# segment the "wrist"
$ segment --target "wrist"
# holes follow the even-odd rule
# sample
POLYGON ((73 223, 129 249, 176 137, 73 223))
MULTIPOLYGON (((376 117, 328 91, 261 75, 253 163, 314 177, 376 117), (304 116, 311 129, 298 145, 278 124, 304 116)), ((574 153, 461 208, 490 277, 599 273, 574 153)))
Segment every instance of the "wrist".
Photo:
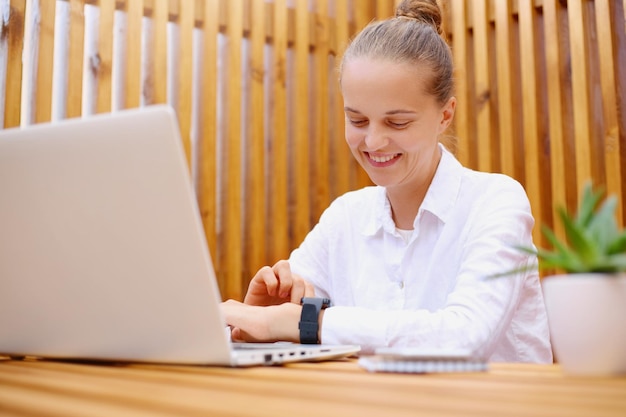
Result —
POLYGON ((320 310, 319 319, 318 340, 320 344, 323 343, 322 336, 322 324, 324 315, 326 310, 324 309, 320 310))
POLYGON ((270 334, 273 336, 269 339, 276 341, 286 341, 295 343, 299 343, 299 332, 297 324, 301 315, 302 307, 297 304, 288 302, 281 304, 272 306, 264 307, 266 309, 271 309, 273 312, 269 318, 270 334))

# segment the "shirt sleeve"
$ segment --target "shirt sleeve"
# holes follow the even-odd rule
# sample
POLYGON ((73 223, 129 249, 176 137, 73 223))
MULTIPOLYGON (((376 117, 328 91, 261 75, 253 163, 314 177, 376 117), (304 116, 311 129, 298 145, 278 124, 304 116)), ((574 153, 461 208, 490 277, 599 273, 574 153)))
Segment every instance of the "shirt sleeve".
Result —
POLYGON ((315 296, 330 298, 332 294, 329 263, 330 255, 328 242, 333 239, 332 235, 335 230, 335 220, 337 208, 337 202, 335 201, 323 212, 318 223, 314 227, 307 235, 301 245, 292 252, 289 259, 292 272, 301 275, 315 287, 315 296))

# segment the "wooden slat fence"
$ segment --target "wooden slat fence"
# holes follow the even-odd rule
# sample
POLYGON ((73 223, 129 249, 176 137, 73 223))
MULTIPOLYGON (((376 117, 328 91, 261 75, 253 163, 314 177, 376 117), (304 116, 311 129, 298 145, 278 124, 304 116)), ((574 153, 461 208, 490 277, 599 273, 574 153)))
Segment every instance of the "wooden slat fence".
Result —
MULTIPOLYGON (((349 38, 372 19, 391 17, 396 0, 0 0, 0 128, 9 128, 166 102, 176 110, 210 248, 224 297, 241 299, 250 277, 261 266, 286 257, 297 246, 331 200, 343 193, 370 183, 354 161, 343 139, 343 114, 341 96, 336 82, 338 59, 349 38)), ((626 186, 626 17, 623 0, 440 0, 456 65, 458 108, 452 132, 458 157, 467 166, 481 170, 503 172, 521 181, 528 191, 537 223, 553 225, 554 205, 575 206, 581 186, 588 178, 620 197, 619 223, 626 223, 624 197, 626 186)), ((543 242, 537 228, 536 241, 543 242)))
MULTIPOLYGON (((559 222, 554 222, 555 207, 566 206, 572 209, 576 206, 580 190, 586 181, 591 180, 619 198, 618 221, 621 226, 626 223, 624 200, 626 193, 626 51, 624 0, 452 0, 441 2, 448 5, 447 23, 456 66, 458 107, 455 123, 455 134, 459 139, 458 158, 468 166, 487 171, 503 172, 516 178, 524 185, 529 195, 537 223, 554 226, 561 237, 564 233, 559 222)), ((537 226, 534 235, 536 243, 547 245, 537 226)))

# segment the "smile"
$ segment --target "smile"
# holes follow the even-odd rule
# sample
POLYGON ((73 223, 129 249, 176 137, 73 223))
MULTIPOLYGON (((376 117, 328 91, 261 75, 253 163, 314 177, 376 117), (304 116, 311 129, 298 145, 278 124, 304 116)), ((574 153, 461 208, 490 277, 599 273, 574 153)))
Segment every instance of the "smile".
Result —
POLYGON ((365 153, 370 160, 371 161, 376 164, 385 164, 397 158, 400 154, 394 154, 376 155, 370 154, 372 153, 365 152, 365 153))

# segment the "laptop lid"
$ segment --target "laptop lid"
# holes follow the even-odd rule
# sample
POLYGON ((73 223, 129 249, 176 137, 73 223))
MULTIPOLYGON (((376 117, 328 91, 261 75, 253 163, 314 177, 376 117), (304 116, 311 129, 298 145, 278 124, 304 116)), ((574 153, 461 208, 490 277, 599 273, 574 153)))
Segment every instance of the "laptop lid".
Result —
POLYGON ((20 129, 0 130, 0 352, 15 355, 172 363, 232 365, 239 361, 245 365, 267 362, 268 356, 254 353, 255 359, 234 357, 219 309, 220 296, 184 154, 174 113, 168 106, 159 105, 20 129))

